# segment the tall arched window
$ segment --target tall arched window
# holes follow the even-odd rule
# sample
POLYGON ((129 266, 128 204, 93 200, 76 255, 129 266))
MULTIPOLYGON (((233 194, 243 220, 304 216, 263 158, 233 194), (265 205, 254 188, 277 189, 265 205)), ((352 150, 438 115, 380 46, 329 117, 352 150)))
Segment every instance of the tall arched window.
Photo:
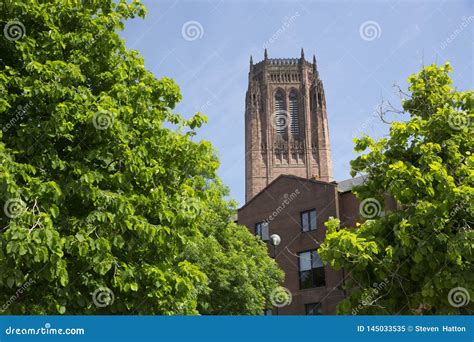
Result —
POLYGON ((286 130, 287 126, 287 119, 288 121, 287 115, 285 109, 284 94, 280 91, 278 91, 275 95, 275 122, 276 132, 280 134, 284 134, 286 130))
POLYGON ((299 135, 300 130, 299 127, 299 120, 298 99, 297 94, 294 90, 290 93, 289 100, 289 108, 291 120, 291 133, 296 136, 299 135))

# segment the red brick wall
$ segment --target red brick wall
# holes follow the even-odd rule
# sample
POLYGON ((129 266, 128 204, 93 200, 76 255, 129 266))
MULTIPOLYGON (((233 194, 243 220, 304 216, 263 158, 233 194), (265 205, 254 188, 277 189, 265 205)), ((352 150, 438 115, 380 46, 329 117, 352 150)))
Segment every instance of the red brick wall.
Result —
MULTIPOLYGON (((326 279, 326 286, 316 288, 299 290, 299 262, 297 253, 318 248, 325 237, 325 231, 324 222, 331 216, 336 217, 339 203, 335 184, 301 179, 296 177, 284 176, 275 181, 261 193, 238 211, 238 222, 248 227, 252 233, 255 233, 255 224, 265 220, 269 220, 269 234, 278 234, 281 238, 281 244, 276 248, 277 262, 286 274, 285 281, 283 286, 289 289, 293 295, 292 303, 288 306, 277 309, 279 315, 305 315, 305 304, 321 302, 324 314, 334 314, 336 305, 343 297, 343 291, 339 288, 342 284, 342 272, 336 272, 329 267, 325 267, 326 279), (301 232, 300 212, 316 208, 317 216, 317 230, 310 232, 301 232)), ((268 243, 270 255, 274 255, 273 247, 268 243)))
POLYGON ((341 226, 346 227, 350 226, 351 227, 356 227, 356 222, 362 222, 359 218, 359 208, 360 202, 353 193, 349 192, 339 193, 339 202, 340 216, 341 226))

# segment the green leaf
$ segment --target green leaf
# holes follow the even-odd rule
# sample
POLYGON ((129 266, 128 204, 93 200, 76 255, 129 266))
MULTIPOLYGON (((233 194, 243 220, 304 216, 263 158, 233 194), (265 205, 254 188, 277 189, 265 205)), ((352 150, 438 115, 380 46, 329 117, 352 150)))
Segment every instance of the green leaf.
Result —
POLYGON ((12 276, 8 276, 7 279, 7 284, 9 288, 12 288, 15 282, 15 278, 12 276))
POLYGON ((267 247, 253 236, 247 228, 232 223, 237 204, 228 200, 229 192, 217 176, 219 161, 211 143, 192 138, 207 120, 201 112, 187 119, 173 112, 182 97, 178 85, 170 78, 157 79, 145 66, 145 62, 138 52, 130 50, 117 32, 128 19, 145 16, 145 7, 138 1, 88 1, 86 6, 76 1, 53 1, 46 6, 40 2, 10 1, 8 11, 0 11, 0 22, 7 23, 19 13, 29 32, 15 43, 4 40, 0 73, 0 127, 9 129, 0 129, 0 185, 3 200, 21 198, 25 205, 24 215, 8 220, 1 218, 0 247, 0 269, 6 285, 0 292, 0 300, 6 302, 18 291, 12 286, 34 274, 37 281, 27 300, 14 301, 9 307, 12 313, 45 315, 70 313, 77 314, 145 314, 149 315, 218 314, 239 314, 256 315, 269 305, 267 300, 283 280, 283 273, 268 255, 267 247), (114 302, 101 308, 93 304, 92 295, 113 291, 114 302))

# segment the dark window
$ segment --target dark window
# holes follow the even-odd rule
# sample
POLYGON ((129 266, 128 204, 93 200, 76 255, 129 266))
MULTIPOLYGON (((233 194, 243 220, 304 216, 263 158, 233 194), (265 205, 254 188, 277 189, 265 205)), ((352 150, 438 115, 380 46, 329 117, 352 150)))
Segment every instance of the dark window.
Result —
POLYGON ((291 120, 291 133, 295 136, 299 135, 299 119, 298 104, 298 100, 296 92, 293 91, 290 95, 289 100, 289 105, 291 120))
POLYGON ((316 210, 314 209, 312 210, 306 211, 301 213, 301 225, 303 232, 311 231, 316 229, 316 210))
POLYGON ((321 303, 309 303, 311 304, 306 304, 305 307, 306 315, 322 315, 322 307, 321 303))
POLYGON ((299 268, 300 288, 302 289, 318 287, 325 286, 325 275, 324 266, 316 250, 312 250, 314 251, 310 251, 299 253, 299 268))
POLYGON ((264 241, 269 241, 269 231, 268 222, 260 222, 255 225, 255 234, 259 236, 264 241))
POLYGON ((271 316, 272 314, 272 309, 266 309, 263 311, 263 315, 267 316, 271 316))

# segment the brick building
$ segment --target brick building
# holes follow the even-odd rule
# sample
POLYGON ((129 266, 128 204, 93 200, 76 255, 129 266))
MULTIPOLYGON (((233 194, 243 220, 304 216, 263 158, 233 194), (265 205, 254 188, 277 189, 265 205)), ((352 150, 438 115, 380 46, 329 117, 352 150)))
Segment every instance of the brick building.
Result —
POLYGON ((265 49, 264 60, 254 65, 251 57, 245 116, 246 174, 246 204, 238 210, 238 222, 247 226, 251 232, 259 236, 268 243, 270 255, 274 258, 285 273, 284 286, 292 293, 292 302, 288 305, 274 308, 266 313, 289 315, 335 314, 337 303, 346 296, 343 289, 344 271, 336 271, 323 265, 316 251, 325 238, 325 222, 331 216, 340 218, 343 224, 354 226, 359 216, 359 203, 351 191, 352 187, 363 181, 362 177, 337 183, 333 181, 326 104, 323 85, 318 73, 315 56, 312 63, 305 60, 303 49, 299 59, 269 59, 265 49), (279 234, 282 243, 275 247, 271 245, 269 240, 271 234, 279 234))

